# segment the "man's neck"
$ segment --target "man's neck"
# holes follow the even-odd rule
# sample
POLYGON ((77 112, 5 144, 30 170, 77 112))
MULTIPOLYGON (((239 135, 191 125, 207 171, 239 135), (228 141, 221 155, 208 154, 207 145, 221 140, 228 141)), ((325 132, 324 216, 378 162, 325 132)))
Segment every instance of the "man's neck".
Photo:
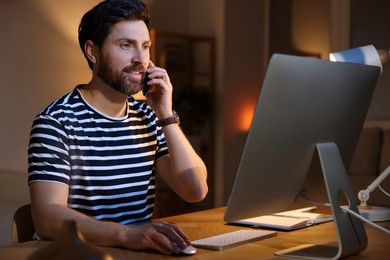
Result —
POLYGON ((109 86, 105 84, 97 84, 92 81, 81 88, 80 87, 80 91, 85 101, 98 110, 107 115, 113 117, 123 117, 127 112, 127 95, 119 92, 113 89, 109 86))

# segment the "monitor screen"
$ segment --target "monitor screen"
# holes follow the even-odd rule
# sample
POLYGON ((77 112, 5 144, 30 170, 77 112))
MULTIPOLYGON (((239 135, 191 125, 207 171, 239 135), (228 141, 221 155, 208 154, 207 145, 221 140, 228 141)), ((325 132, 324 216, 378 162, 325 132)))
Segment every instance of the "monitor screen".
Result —
POLYGON ((306 202, 296 199, 302 190, 307 190, 307 196, 311 198, 317 198, 322 177, 321 169, 315 155, 317 143, 334 142, 339 150, 344 166, 348 169, 363 126, 380 69, 376 67, 358 64, 346 63, 337 63, 325 60, 278 54, 274 54, 270 61, 253 118, 234 183, 225 213, 225 219, 228 223, 243 219, 304 207, 313 206, 306 202))

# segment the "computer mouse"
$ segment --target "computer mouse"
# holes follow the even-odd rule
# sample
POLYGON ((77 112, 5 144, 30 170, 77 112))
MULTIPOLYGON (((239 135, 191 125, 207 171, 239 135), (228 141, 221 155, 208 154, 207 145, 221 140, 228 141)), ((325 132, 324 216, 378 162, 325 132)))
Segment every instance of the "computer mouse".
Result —
POLYGON ((192 255, 196 253, 197 252, 196 248, 190 245, 189 246, 185 247, 187 248, 181 249, 181 253, 187 255, 192 255))
POLYGON ((183 249, 179 248, 177 244, 174 241, 173 244, 181 253, 182 254, 188 255, 192 255, 196 253, 197 252, 196 248, 190 245, 183 249))

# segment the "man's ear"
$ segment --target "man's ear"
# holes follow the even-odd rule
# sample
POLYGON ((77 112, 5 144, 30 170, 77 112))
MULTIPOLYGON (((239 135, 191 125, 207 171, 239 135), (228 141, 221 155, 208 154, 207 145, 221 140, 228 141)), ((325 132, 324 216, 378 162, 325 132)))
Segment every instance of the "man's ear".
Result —
POLYGON ((87 40, 84 46, 85 53, 88 59, 94 64, 98 63, 97 62, 98 56, 98 48, 91 40, 87 40))

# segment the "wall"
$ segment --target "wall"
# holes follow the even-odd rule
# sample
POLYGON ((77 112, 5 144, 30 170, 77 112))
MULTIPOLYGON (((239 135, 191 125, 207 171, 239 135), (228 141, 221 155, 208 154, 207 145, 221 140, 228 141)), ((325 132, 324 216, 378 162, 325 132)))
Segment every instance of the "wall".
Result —
MULTIPOLYGON (((352 27, 351 34, 351 47, 357 47, 372 44, 377 48, 390 50, 390 21, 389 17, 390 1, 386 0, 377 0, 373 1, 365 0, 351 0, 352 4, 351 23, 352 27)), ((383 73, 379 77, 369 112, 368 117, 371 119, 390 119, 390 66, 389 64, 384 67, 383 73)))
MULTIPOLYGON (((329 36, 331 28, 329 27, 331 2, 327 0, 314 0, 310 1, 300 0, 271 0, 270 5, 270 53, 282 53, 296 55, 315 55, 327 59, 329 54, 330 44, 329 36)), ((340 27, 338 23, 338 28, 340 27)))
POLYGON ((88 1, 70 0, 64 1, 42 0, 15 0, 11 1, 0 1, 0 29, 2 36, 0 43, 0 119, 2 123, 0 131, 0 245, 9 244, 11 240, 11 222, 13 214, 17 207, 30 202, 27 184, 27 149, 30 129, 32 121, 36 114, 53 100, 72 90, 77 83, 86 83, 89 79, 91 73, 78 46, 77 35, 77 27, 82 14, 99 1, 88 1))
POLYGON ((150 0, 146 2, 148 2, 151 8, 151 13, 152 17, 151 19, 152 27, 162 31, 171 31, 179 33, 188 33, 189 28, 190 4, 190 0, 183 1, 171 0, 154 0, 150 1, 150 0))
POLYGON ((215 109, 215 131, 214 135, 215 139, 215 160, 213 172, 213 175, 215 186, 211 188, 209 192, 213 194, 215 205, 218 206, 224 205, 223 194, 224 187, 223 183, 224 177, 224 137, 223 133, 225 128, 223 124, 224 120, 222 115, 223 111, 223 105, 225 90, 224 88, 225 84, 225 54, 225 35, 226 27, 225 22, 226 16, 225 12, 226 6, 225 0, 215 0, 211 1, 207 0, 191 0, 191 10, 195 10, 195 12, 191 12, 190 21, 190 33, 210 36, 214 36, 215 40, 215 53, 216 57, 215 68, 215 109))
POLYGON ((268 8, 267 1, 249 0, 244 1, 226 0, 225 14, 226 18, 225 25, 225 51, 224 55, 225 63, 223 93, 224 97, 221 115, 223 118, 223 131, 219 133, 223 138, 224 145, 223 150, 223 192, 221 200, 219 203, 224 204, 228 198, 238 166, 249 123, 241 121, 247 115, 252 116, 260 90, 263 76, 265 71, 268 49, 268 45, 265 39, 268 18, 267 13, 268 8))
POLYGON ((309 1, 303 0, 294 0, 292 6, 292 45, 295 50, 311 53, 319 53, 322 59, 328 59, 330 48, 330 2, 326 0, 313 0, 309 1))
POLYGON ((90 71, 77 43, 77 27, 82 13, 90 8, 96 1, 88 1, 88 4, 75 0, 60 1, 42 0, 26 0, 22 1, 0 1, 0 30, 4 33, 0 45, 0 119, 2 123, 0 139, 0 168, 10 169, 25 174, 27 170, 27 150, 30 127, 34 116, 45 106, 50 102, 71 90, 79 83, 86 83, 90 76, 90 71))

